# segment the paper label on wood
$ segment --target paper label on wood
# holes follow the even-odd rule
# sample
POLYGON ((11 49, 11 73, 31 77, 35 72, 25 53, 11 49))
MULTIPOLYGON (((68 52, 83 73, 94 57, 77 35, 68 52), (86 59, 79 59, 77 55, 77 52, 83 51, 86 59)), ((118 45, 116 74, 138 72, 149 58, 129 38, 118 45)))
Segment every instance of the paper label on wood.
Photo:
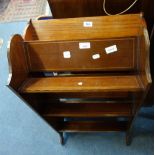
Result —
POLYGON ((83 82, 78 82, 78 85, 81 86, 83 85, 83 82))
POLYGON ((100 54, 95 54, 91 56, 93 57, 91 58, 95 59, 99 59, 100 58, 100 54))
POLYGON ((117 46, 115 45, 113 45, 105 48, 106 54, 109 54, 117 51, 117 46))
POLYGON ((89 49, 90 47, 90 42, 82 42, 84 43, 79 43, 79 48, 82 49, 89 49))
POLYGON ((70 51, 64 51, 63 54, 64 58, 71 58, 71 56, 70 51))
POLYGON ((92 27, 93 26, 93 22, 89 21, 84 21, 83 24, 84 27, 92 27))

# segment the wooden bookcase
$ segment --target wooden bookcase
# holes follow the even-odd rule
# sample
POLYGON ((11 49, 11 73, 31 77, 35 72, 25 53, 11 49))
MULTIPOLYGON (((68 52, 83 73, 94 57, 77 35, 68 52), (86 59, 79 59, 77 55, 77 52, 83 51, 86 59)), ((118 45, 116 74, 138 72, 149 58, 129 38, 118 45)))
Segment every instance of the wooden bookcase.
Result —
POLYGON ((47 121, 60 137, 62 143, 64 143, 63 133, 68 132, 91 132, 114 131, 122 131, 126 132, 126 143, 131 144, 131 131, 133 123, 138 111, 142 104, 151 83, 151 79, 149 67, 149 40, 145 22, 141 14, 126 15, 103 17, 89 17, 47 20, 41 21, 37 20, 29 22, 23 37, 17 34, 12 37, 8 51, 8 57, 10 69, 8 86, 47 121))

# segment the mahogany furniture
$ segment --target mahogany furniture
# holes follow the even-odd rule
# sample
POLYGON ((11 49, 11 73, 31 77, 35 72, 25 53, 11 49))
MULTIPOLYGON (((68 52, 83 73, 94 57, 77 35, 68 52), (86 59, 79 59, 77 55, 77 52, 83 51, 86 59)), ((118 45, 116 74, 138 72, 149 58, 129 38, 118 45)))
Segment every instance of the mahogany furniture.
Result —
MULTIPOLYGON (((98 16, 105 16, 106 14, 103 9, 103 1, 105 0, 48 0, 53 16, 53 18, 68 18, 79 17, 98 16)), ((153 78, 154 74, 154 47, 154 43, 153 39, 154 33, 154 0, 138 0, 133 7, 128 10, 125 14, 138 13, 142 12, 146 22, 150 40, 150 61, 151 75, 153 78)), ((116 14, 124 10, 130 6, 134 1, 135 0, 106 0, 106 2, 105 6, 108 13, 112 14, 116 14)), ((154 81, 152 81, 151 87, 147 96, 145 100, 145 105, 153 105, 154 103, 154 81)))
POLYGON ((131 131, 133 123, 146 95, 151 83, 151 79, 149 67, 149 41, 148 34, 145 22, 141 14, 129 14, 129 15, 90 17, 67 19, 42 20, 30 21, 26 29, 23 37, 17 34, 12 37, 8 51, 8 56, 10 71, 8 82, 8 86, 47 121, 60 137, 62 145, 64 142, 63 133, 68 132, 91 132, 114 131, 122 131, 126 132, 126 143, 131 144, 131 131))

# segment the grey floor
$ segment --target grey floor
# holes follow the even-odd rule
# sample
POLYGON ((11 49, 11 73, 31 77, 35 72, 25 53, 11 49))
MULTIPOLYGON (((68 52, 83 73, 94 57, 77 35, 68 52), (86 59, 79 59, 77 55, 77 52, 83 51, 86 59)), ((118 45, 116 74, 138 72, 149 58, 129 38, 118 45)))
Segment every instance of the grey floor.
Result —
POLYGON ((80 134, 79 133, 73 134, 69 134, 67 142, 65 146, 60 146, 57 134, 50 128, 51 127, 47 124, 12 92, 5 86, 7 82, 8 75, 7 52, 7 47, 8 41, 11 35, 18 33, 22 34, 26 23, 24 22, 17 23, 0 24, 0 36, 4 41, 4 43, 0 49, 0 155, 153 155, 153 149, 154 143, 153 139, 154 135, 153 120, 153 107, 143 108, 141 111, 135 123, 134 128, 134 139, 131 146, 125 146, 125 140, 124 133, 96 133, 90 134, 86 133, 80 134))

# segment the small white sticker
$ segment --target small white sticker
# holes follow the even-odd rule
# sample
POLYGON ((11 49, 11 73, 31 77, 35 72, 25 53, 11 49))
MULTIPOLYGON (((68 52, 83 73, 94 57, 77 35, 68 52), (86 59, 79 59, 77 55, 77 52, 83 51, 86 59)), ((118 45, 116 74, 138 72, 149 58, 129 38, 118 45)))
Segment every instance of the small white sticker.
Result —
POLYGON ((93 26, 93 22, 89 21, 84 21, 83 24, 84 27, 92 27, 93 26))
POLYGON ((78 85, 81 86, 83 85, 83 82, 78 82, 78 85))
POLYGON ((100 58, 100 54, 95 54, 91 56, 93 57, 91 58, 95 59, 99 59, 100 58))
POLYGON ((58 76, 58 73, 57 72, 53 72, 54 77, 55 76, 58 76))
POLYGON ((117 51, 117 46, 115 45, 111 46, 110 46, 106 48, 105 47, 106 54, 109 54, 117 51))
POLYGON ((79 43, 79 48, 82 49, 89 49, 90 47, 90 42, 82 42, 84 43, 79 43))
POLYGON ((66 58, 71 58, 71 56, 70 51, 64 51, 63 53, 63 57, 66 58))

